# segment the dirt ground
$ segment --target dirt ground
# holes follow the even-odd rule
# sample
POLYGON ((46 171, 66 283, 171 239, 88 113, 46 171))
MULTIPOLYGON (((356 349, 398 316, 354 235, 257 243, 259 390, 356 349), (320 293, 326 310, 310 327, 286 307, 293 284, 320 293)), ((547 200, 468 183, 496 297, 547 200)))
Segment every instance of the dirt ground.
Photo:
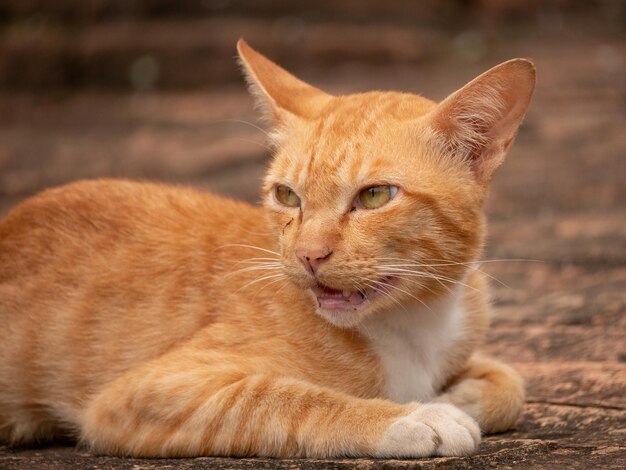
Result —
MULTIPOLYGON (((339 461, 239 459, 132 460, 93 456, 66 443, 32 449, 0 447, 0 468, 311 468, 626 468, 626 33, 610 18, 591 19, 583 14, 564 16, 548 10, 531 22, 509 23, 504 28, 492 26, 489 14, 476 29, 421 28, 353 24, 347 29, 339 22, 300 22, 291 16, 271 28, 299 34, 298 41, 283 44, 274 37, 268 39, 264 21, 226 17, 204 19, 146 20, 146 36, 132 37, 135 42, 155 41, 150 29, 157 23, 174 38, 177 31, 187 31, 198 49, 182 70, 170 73, 162 62, 161 85, 154 85, 154 55, 175 46, 167 39, 155 45, 140 64, 131 61, 131 89, 99 85, 68 88, 60 79, 41 88, 35 82, 21 87, 4 68, 28 41, 0 44, 0 76, 6 79, 0 97, 0 215, 22 199, 42 189, 82 178, 115 177, 150 179, 190 185, 257 202, 260 179, 270 156, 263 144, 264 135, 242 81, 232 81, 238 72, 233 57, 235 39, 241 35, 310 82, 333 92, 397 89, 440 99, 492 65, 514 56, 534 58, 539 82, 533 103, 508 159, 496 175, 487 208, 491 226, 484 268, 493 278, 495 313, 486 351, 515 365, 526 378, 528 398, 523 416, 513 431, 486 437, 476 456, 408 461, 344 460, 339 461), (219 31, 208 43, 228 59, 210 71, 193 29, 219 31), (207 72, 207 85, 198 87, 175 74, 193 75, 207 72), (359 47, 360 34, 367 38, 377 36, 359 47)), ((91 51, 118 47, 97 42, 109 31, 122 31, 127 25, 110 21, 77 31, 91 51)))

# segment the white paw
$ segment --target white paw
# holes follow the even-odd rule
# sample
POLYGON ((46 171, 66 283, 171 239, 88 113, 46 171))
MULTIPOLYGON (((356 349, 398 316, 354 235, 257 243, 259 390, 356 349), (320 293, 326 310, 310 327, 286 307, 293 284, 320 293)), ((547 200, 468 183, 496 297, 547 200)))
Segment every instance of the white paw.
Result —
POLYGON ((465 456, 475 451, 480 442, 480 430, 478 424, 468 415, 453 405, 447 404, 425 404, 419 406, 411 413, 395 420, 387 430, 376 452, 376 457, 394 458, 401 458, 439 456, 465 456))

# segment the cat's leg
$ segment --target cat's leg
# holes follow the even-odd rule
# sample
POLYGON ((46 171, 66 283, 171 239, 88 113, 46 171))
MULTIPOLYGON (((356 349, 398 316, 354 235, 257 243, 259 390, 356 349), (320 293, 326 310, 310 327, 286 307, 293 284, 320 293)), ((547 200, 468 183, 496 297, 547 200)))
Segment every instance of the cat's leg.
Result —
POLYGON ((465 455, 474 451, 480 440, 480 431, 474 420, 457 408, 449 404, 403 405, 379 399, 362 399, 296 379, 233 365, 241 362, 228 357, 211 357, 179 351, 145 364, 123 375, 91 400, 79 424, 83 439, 96 452, 131 456, 158 457, 214 455, 292 457, 374 456, 379 457, 419 457, 435 455, 465 455))
POLYGON ((438 396, 433 402, 453 404, 463 410, 475 419, 479 424, 482 432, 489 433, 504 431, 512 427, 522 411, 524 400, 524 381, 514 369, 499 361, 478 354, 471 357, 465 370, 452 380, 442 395, 438 396))

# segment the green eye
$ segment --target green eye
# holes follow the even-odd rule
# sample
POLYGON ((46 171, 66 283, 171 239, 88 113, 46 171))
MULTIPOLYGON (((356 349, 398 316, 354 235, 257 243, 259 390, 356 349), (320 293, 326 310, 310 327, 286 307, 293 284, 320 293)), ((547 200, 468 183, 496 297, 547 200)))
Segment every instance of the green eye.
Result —
POLYGON ((281 186, 276 186, 275 191, 276 199, 282 204, 291 207, 300 207, 300 199, 294 191, 290 188, 286 186, 280 185, 281 186))
POLYGON ((368 209, 376 209, 381 207, 390 201, 396 195, 398 188, 394 186, 374 186, 362 190, 359 194, 356 201, 356 205, 368 209))

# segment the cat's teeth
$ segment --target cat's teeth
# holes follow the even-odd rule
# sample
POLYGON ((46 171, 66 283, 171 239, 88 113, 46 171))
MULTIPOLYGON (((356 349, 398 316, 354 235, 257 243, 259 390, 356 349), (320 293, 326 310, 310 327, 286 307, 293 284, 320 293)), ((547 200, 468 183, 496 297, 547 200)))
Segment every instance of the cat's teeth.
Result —
POLYGON ((349 290, 345 290, 345 288, 342 293, 343 297, 347 299, 348 298, 351 296, 351 292, 349 290))

